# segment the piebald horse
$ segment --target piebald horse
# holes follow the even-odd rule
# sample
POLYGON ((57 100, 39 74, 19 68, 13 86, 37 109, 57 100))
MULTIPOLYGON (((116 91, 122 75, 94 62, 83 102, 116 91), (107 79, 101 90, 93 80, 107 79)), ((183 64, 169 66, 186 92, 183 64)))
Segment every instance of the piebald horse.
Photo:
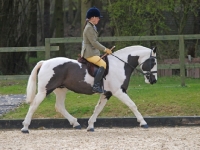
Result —
MULTIPOLYGON (((86 94, 90 95, 95 94, 92 90, 94 79, 88 72, 87 67, 85 64, 80 63, 76 60, 63 57, 58 57, 47 60, 38 62, 31 72, 28 82, 27 87, 27 93, 26 102, 31 104, 30 105, 28 112, 23 123, 23 128, 20 130, 24 133, 29 133, 28 127, 30 124, 33 113, 34 113, 39 105, 44 99, 47 95, 54 91, 56 98, 55 109, 63 115, 69 122, 73 127, 77 129, 81 129, 81 125, 77 122, 77 118, 73 117, 65 108, 65 103, 66 94, 68 90, 74 91, 76 93, 86 94), (37 82, 38 83, 37 88, 36 87, 37 82), (37 95, 36 92, 36 88, 37 90, 37 95)), ((130 46, 119 50, 107 56, 109 63, 109 71, 103 80, 104 80, 104 89, 107 93, 102 93, 92 115, 89 119, 88 124, 87 131, 94 131, 94 123, 97 117, 102 110, 106 104, 107 100, 112 96, 114 96, 129 107, 132 111, 136 117, 142 128, 149 128, 146 122, 141 114, 138 110, 135 104, 126 93, 129 83, 132 72, 136 69, 141 72, 144 76, 146 83, 152 84, 156 83, 157 79, 157 69, 156 48, 151 49, 146 47, 140 46, 130 46), (140 69, 135 68, 139 66, 140 69)))

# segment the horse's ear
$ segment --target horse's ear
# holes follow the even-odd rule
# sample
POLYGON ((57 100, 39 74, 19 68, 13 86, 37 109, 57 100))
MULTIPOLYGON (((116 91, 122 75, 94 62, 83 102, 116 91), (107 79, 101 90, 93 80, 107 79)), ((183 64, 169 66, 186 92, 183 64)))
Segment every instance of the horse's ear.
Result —
POLYGON ((156 53, 157 47, 156 46, 152 48, 153 52, 156 53))

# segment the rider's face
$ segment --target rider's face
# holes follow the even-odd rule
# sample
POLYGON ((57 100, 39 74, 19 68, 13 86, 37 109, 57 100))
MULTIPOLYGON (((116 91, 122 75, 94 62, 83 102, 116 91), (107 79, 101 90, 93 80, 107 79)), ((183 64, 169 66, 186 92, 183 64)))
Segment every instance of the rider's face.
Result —
POLYGON ((98 23, 100 19, 99 17, 93 17, 92 16, 91 21, 94 25, 98 24, 98 23))

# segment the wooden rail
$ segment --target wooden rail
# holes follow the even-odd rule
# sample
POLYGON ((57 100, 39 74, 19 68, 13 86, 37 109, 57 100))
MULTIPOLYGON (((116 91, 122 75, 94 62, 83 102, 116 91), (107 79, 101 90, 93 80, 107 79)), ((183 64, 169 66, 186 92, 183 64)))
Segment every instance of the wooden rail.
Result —
MULTIPOLYGON (((59 46, 50 46, 50 48, 49 49, 45 49, 45 46, 39 46, 35 47, 1 47, 0 49, 0 53, 9 52, 25 52, 40 51, 45 51, 45 59, 49 59, 50 57, 50 55, 47 55, 47 53, 50 54, 50 51, 57 51, 59 50, 59 46)), ((29 75, 0 75, 0 80, 13 80, 24 79, 28 79, 29 75)))
MULTIPOLYGON (((115 37, 117 36, 111 37, 100 37, 97 39, 101 42, 118 41, 157 41, 174 40, 180 40, 178 39, 182 36, 184 39, 185 40, 200 39, 200 34, 193 34, 189 35, 164 35, 148 36, 123 36, 115 37)), ((82 37, 68 37, 64 38, 46 38, 45 41, 46 42, 45 45, 49 43, 48 42, 51 44, 56 43, 81 43, 82 41, 82 37)))
POLYGON ((29 75, 0 75, 0 80, 22 80, 30 78, 29 77, 29 75))
MULTIPOLYGON (((185 69, 188 68, 200 68, 200 64, 185 64, 185 47, 184 40, 187 40, 200 39, 200 34, 192 34, 190 35, 167 35, 147 36, 130 36, 110 37, 99 37, 99 41, 101 42, 120 41, 159 41, 174 40, 178 40, 179 42, 179 50, 180 54, 179 57, 180 63, 178 64, 158 64, 158 69, 180 69, 180 73, 181 83, 182 86, 185 86, 185 69)), ((46 38, 45 41, 45 46, 40 47, 36 48, 35 46, 35 50, 31 48, 29 48, 29 50, 25 48, 21 48, 21 50, 28 51, 45 51, 45 58, 48 59, 50 58, 50 51, 54 50, 54 47, 57 51, 59 48, 57 47, 51 46, 51 44, 58 43, 81 43, 82 41, 82 37, 68 37, 66 38, 46 38)), ((9 79, 12 77, 10 76, 3 76, 5 77, 0 76, 0 79, 9 79)), ((20 79, 22 78, 26 78, 28 76, 15 76, 20 79)), ((7 50, 0 48, 0 52, 8 52, 7 50)), ((19 49, 17 48, 13 48, 13 51, 18 52, 19 49)))
MULTIPOLYGON (((186 66, 185 61, 185 47, 184 40, 187 40, 200 39, 200 34, 192 34, 190 35, 165 35, 147 36, 129 36, 111 37, 99 37, 99 41, 101 42, 118 41, 157 41, 174 40, 178 40, 179 42, 179 52, 180 52, 179 56, 180 64, 173 64, 159 65, 158 63, 158 69, 173 68, 180 69, 181 86, 185 86, 185 71, 186 67, 188 68, 192 67, 193 68, 199 67, 199 64, 192 65, 188 64, 186 66)), ((51 44, 56 43, 81 43, 82 41, 82 37, 72 37, 68 38, 49 38, 45 39, 45 48, 48 49, 51 44)), ((49 55, 48 58, 50 55, 49 53, 49 55)))
POLYGON ((1 47, 0 49, 0 53, 3 52, 26 52, 41 51, 45 51, 45 59, 50 59, 50 51, 57 51, 59 50, 59 46, 49 46, 48 50, 45 46, 38 46, 36 47, 1 47))

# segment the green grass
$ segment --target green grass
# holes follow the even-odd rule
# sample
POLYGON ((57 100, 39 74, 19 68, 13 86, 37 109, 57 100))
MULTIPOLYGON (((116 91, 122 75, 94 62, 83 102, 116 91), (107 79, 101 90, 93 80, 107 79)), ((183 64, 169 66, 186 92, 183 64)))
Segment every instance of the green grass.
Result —
POLYGON ((15 81, 11 80, 0 80, 0 95, 7 94, 25 94, 26 90, 26 86, 27 82, 26 80, 13 80, 15 81))
MULTIPOLYGON (((130 97, 135 103, 139 110, 143 116, 200 116, 200 79, 196 79, 186 78, 186 87, 180 87, 180 77, 175 76, 173 77, 160 77, 157 83, 153 85, 151 85, 144 83, 144 78, 141 76, 133 76, 130 83, 129 88, 127 92, 130 97)), ((91 96, 87 95, 79 94, 70 91, 67 93, 66 104, 65 102, 66 107, 70 114, 78 118, 86 117, 90 117, 92 115, 94 108, 98 101, 100 95, 96 94, 91 96)), ((104 108, 99 117, 127 117, 134 116, 130 109, 120 101, 114 97, 111 97, 104 108)), ((43 101, 37 110, 34 114, 33 118, 63 118, 63 116, 55 111, 55 95, 52 93, 43 101)), ((0 81, 0 94, 25 94, 26 86, 26 81, 21 80, 17 81, 0 81)), ((29 105, 24 104, 17 109, 4 115, 1 119, 15 119, 24 118, 28 110, 29 105)))

